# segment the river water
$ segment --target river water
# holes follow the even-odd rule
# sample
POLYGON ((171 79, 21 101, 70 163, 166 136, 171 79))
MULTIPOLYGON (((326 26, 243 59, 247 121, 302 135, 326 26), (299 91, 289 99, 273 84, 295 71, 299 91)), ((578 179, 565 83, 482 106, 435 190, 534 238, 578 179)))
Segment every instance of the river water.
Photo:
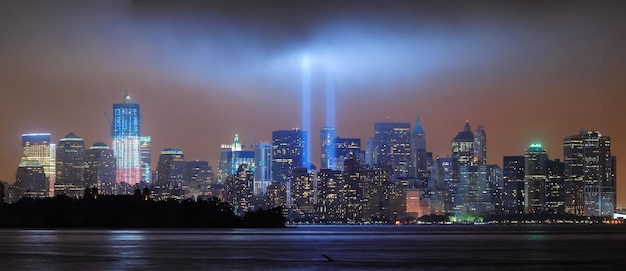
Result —
POLYGON ((569 270, 626 270, 626 227, 578 225, 561 226, 547 225, 510 226, 472 225, 422 225, 404 226, 302 226, 280 229, 228 229, 200 230, 192 229, 136 230, 64 229, 60 230, 0 229, 0 270, 291 270, 569 270))

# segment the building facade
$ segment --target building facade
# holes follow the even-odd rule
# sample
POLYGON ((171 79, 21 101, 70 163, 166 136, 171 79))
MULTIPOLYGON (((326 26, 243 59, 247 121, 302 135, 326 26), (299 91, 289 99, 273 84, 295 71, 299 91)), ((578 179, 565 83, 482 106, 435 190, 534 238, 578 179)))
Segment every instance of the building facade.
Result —
POLYGON ((135 103, 130 103, 130 97, 127 93, 124 98, 124 103, 113 104, 113 121, 111 129, 113 140, 112 148, 116 157, 116 182, 119 184, 123 183, 130 186, 138 184, 142 179, 140 129, 140 105, 135 103))

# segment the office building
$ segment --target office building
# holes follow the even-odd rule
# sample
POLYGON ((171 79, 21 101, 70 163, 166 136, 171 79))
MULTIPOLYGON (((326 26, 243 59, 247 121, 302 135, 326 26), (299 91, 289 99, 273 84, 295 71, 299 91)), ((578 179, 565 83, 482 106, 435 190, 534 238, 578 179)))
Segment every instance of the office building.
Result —
POLYGON ((22 134, 22 147, 23 151, 21 161, 21 163, 32 165, 31 161, 37 161, 43 168, 46 180, 45 182, 46 194, 50 196, 54 196, 54 185, 56 177, 56 145, 50 143, 50 133, 30 133, 26 134, 22 134))
POLYGON ((140 136, 140 142, 141 164, 141 180, 144 184, 149 185, 152 179, 151 172, 152 151, 151 150, 151 136, 140 136))
POLYGON ((117 188, 115 178, 116 170, 115 162, 116 160, 113 152, 108 145, 102 142, 95 142, 87 151, 85 157, 84 178, 85 186, 86 188, 97 187, 99 194, 110 195, 117 194, 117 188))
POLYGON ((320 131, 321 150, 320 155, 320 168, 322 169, 327 168, 331 169, 336 166, 335 157, 336 159, 335 150, 335 140, 336 136, 334 127, 322 127, 320 131))
POLYGON ((548 156, 545 150, 543 149, 541 144, 531 144, 529 148, 525 152, 525 213, 534 214, 544 213, 546 210, 546 196, 547 170, 548 156))
POLYGON ((380 165, 391 165, 393 169, 393 175, 397 177, 406 177, 407 175, 410 164, 411 152, 411 147, 410 143, 411 139, 410 123, 394 122, 377 122, 374 126, 374 163, 380 165))
POLYGON ((616 159, 611 153, 611 141, 610 137, 601 135, 598 131, 589 131, 581 130, 579 134, 570 136, 564 138, 564 170, 566 178, 565 183, 566 191, 565 200, 566 212, 579 215, 594 216, 612 216, 615 211, 616 205, 616 159))
POLYGON ((113 138, 113 143, 112 147, 116 158, 116 183, 131 186, 138 184, 142 180, 141 163, 140 121, 140 105, 135 103, 130 103, 130 96, 126 93, 123 103, 118 103, 113 105, 113 121, 111 129, 111 133, 113 138))
POLYGON ((305 160, 307 156, 306 152, 307 148, 307 132, 297 129, 291 130, 281 130, 272 132, 272 180, 285 185, 291 178, 293 169, 303 167, 308 167, 308 161, 305 160))
POLYGON ((54 187, 55 191, 55 195, 63 194, 75 198, 82 197, 85 188, 84 176, 85 148, 83 139, 73 133, 71 133, 62 138, 57 146, 56 157, 56 181, 54 187))
POLYGON ((267 142, 258 142, 254 147, 254 163, 256 167, 254 174, 254 195, 264 195, 266 187, 269 186, 272 180, 272 147, 271 143, 267 142))

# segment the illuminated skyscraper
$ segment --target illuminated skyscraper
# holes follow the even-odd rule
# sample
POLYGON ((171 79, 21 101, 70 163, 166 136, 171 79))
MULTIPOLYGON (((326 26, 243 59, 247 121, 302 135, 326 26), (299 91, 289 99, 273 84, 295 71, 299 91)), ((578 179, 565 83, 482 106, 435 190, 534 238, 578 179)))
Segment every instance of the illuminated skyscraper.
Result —
POLYGON ((305 160, 307 156, 305 153, 307 149, 307 132, 297 129, 291 130, 281 130, 272 132, 272 180, 284 184, 291 179, 293 168, 307 167, 308 161, 305 160))
POLYGON ((154 184, 155 193, 159 196, 160 199, 172 198, 176 198, 180 199, 184 197, 183 181, 184 183, 186 165, 183 152, 177 148, 166 148, 160 153, 157 169, 156 178, 154 184))
POLYGON ((85 148, 83 139, 72 132, 63 138, 61 138, 56 150, 56 170, 57 170, 55 186, 54 185, 55 195, 60 194, 64 194, 71 197, 82 197, 85 187, 83 170, 84 172, 85 148))
POLYGON ((254 172, 254 195, 261 195, 265 194, 265 190, 267 186, 269 186, 272 180, 272 173, 271 169, 272 161, 272 145, 268 142, 260 142, 255 145, 254 150, 256 170, 254 172))
POLYGON ((334 151, 335 151, 334 141, 336 137, 335 131, 335 127, 322 127, 320 131, 321 151, 321 155, 320 168, 328 168, 332 169, 335 165, 335 155, 334 151))
POLYGON ((223 182, 226 178, 229 175, 237 173, 238 169, 242 164, 246 164, 251 171, 254 172, 256 168, 255 161, 255 156, 254 151, 247 150, 243 150, 243 146, 240 142, 239 138, 237 134, 235 134, 232 144, 222 144, 220 148, 220 157, 218 161, 218 181, 223 182))
POLYGON ((140 128, 140 104, 130 103, 130 97, 127 93, 124 98, 124 103, 113 104, 113 121, 112 125, 113 147, 114 153, 116 157, 116 183, 124 183, 128 185, 134 185, 140 182, 142 177, 141 166, 140 128))
POLYGON ((357 156, 361 155, 361 138, 346 138, 336 137, 334 140, 334 148, 333 155, 335 156, 333 165, 331 165, 331 169, 336 170, 342 170, 344 165, 345 160, 352 155, 357 156))
POLYGON ((410 139, 410 123, 390 122, 377 122, 374 126, 374 141, 375 146, 374 159, 376 164, 383 165, 391 165, 393 168, 393 176, 406 176, 410 163, 411 152, 410 139))
POLYGON ((24 196, 38 198, 47 196, 46 185, 46 178, 44 168, 35 160, 26 160, 20 164, 16 174, 16 180, 13 187, 10 199, 13 202, 24 196))
POLYGON ((413 130, 411 134, 411 163, 412 161, 411 169, 412 173, 410 174, 414 177, 422 177, 427 171, 427 159, 426 142, 424 129, 422 127, 420 121, 419 116, 418 116, 413 130))
POLYGON ((141 181, 148 185, 151 181, 151 136, 140 136, 140 141, 141 163, 141 181))
POLYGON ((525 160, 524 156, 503 156, 503 205, 504 213, 510 215, 518 215, 524 213, 524 188, 525 166, 525 160))
POLYGON ((50 143, 50 133, 31 133, 29 134, 22 134, 22 144, 23 152, 21 160, 21 163, 27 163, 30 161, 37 161, 43 168, 46 179, 45 188, 46 186, 47 195, 54 196, 54 187, 56 172, 56 145, 50 143))
POLYGON ((525 212, 536 214, 545 212, 546 204, 546 187, 548 170, 547 172, 548 155, 541 145, 542 144, 531 144, 525 153, 525 212))
POLYGON ((116 194, 115 169, 115 157, 113 151, 109 147, 109 146, 102 142, 95 142, 86 153, 84 175, 85 187, 97 187, 100 194, 112 195, 116 194))
POLYGON ((454 164, 454 173, 455 178, 458 178, 458 171, 460 166, 469 166, 473 165, 474 153, 474 135, 472 132, 469 122, 467 121, 462 132, 461 130, 457 135, 452 141, 452 156, 454 164))
POLYGON ((474 142, 473 149, 474 147, 473 154, 474 154, 473 163, 478 166, 487 164, 487 150, 486 133, 483 126, 479 125, 477 130, 474 133, 474 142))
POLYGON ((600 132, 594 131, 595 132, 581 130, 578 135, 569 136, 564 138, 564 149, 565 177, 566 195, 565 200, 566 212, 581 215, 592 216, 612 216, 615 210, 616 204, 616 158, 611 155, 610 144, 610 137, 601 135, 600 132))

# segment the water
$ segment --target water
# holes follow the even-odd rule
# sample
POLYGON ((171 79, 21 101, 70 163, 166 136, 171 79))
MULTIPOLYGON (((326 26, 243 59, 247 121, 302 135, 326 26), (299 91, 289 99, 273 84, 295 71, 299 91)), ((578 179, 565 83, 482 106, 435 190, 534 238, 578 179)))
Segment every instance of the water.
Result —
POLYGON ((559 226, 540 225, 520 226, 483 226, 441 225, 437 226, 304 226, 282 229, 152 230, 34 230, 0 229, 0 270, 290 270, 578 270, 598 270, 603 269, 622 270, 626 262, 626 227, 608 227, 581 225, 559 226), (322 255, 330 257, 330 261, 322 255))

